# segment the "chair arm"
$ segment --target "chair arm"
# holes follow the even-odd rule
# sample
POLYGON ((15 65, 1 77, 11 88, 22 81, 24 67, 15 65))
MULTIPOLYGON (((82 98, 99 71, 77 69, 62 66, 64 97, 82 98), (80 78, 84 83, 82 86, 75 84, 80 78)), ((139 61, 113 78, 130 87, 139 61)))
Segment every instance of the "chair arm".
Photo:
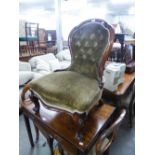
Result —
POLYGON ((26 84, 24 87, 22 92, 21 95, 22 103, 25 99, 25 95, 26 93, 29 89, 29 84, 26 84))

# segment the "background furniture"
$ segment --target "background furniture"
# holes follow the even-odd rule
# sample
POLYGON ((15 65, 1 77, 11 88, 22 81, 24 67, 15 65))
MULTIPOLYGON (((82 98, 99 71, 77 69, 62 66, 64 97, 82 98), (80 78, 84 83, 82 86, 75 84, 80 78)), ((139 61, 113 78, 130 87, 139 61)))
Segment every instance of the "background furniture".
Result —
POLYGON ((39 24, 35 23, 25 22, 25 28, 24 26, 25 30, 24 28, 25 32, 25 35, 19 36, 19 49, 20 55, 22 58, 23 54, 23 50, 26 54, 28 51, 29 55, 29 56, 36 54, 37 51, 38 53, 39 43, 39 24), (27 43, 23 46, 22 43, 27 43), (24 49, 22 48, 24 47, 24 49))
POLYGON ((131 73, 135 71, 135 39, 133 38, 126 38, 125 34, 115 34, 115 41, 113 45, 112 51, 108 59, 109 61, 120 62, 125 63, 126 65, 126 71, 127 73, 131 73))
POLYGON ((26 40, 28 49, 31 56, 32 51, 33 52, 35 52, 35 49, 37 51, 39 47, 39 24, 37 23, 26 22, 25 25, 26 40))
POLYGON ((113 45, 112 50, 109 57, 109 61, 120 62, 124 62, 124 55, 125 51, 124 48, 125 50, 124 46, 125 48, 124 43, 124 39, 125 35, 123 34, 115 34, 114 44, 113 45))
POLYGON ((48 46, 48 47, 52 47, 52 46, 56 45, 56 39, 57 41, 56 34, 56 30, 46 30, 46 39, 48 46))
POLYGON ((47 49, 47 53, 52 53, 56 54, 57 52, 57 47, 56 43, 57 45, 56 31, 57 30, 46 30, 46 35, 47 49))
POLYGON ((110 92, 109 90, 105 89, 103 91, 103 100, 107 100, 111 102, 111 104, 115 106, 119 109, 122 108, 126 108, 129 113, 128 112, 129 124, 131 128, 133 124, 134 113, 135 97, 135 73, 125 73, 124 78, 124 82, 118 86, 117 90, 114 92, 110 92))
POLYGON ((46 31, 45 29, 40 29, 39 27, 39 51, 44 51, 42 52, 47 53, 47 43, 46 36, 47 38, 46 34, 47 36, 46 31))
POLYGON ((115 35, 115 39, 114 42, 119 42, 121 45, 121 53, 123 53, 124 41, 125 35, 124 34, 120 34, 116 33, 115 35))

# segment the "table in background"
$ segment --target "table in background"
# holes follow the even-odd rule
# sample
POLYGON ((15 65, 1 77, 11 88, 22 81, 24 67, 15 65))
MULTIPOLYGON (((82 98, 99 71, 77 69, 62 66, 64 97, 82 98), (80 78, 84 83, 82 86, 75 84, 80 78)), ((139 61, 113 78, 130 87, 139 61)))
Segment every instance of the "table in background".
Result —
POLYGON ((132 86, 134 85, 135 79, 135 74, 134 72, 132 73, 125 73, 124 76, 124 82, 118 86, 117 90, 113 92, 110 91, 106 89, 103 90, 103 98, 107 98, 114 101, 115 106, 120 106, 122 105, 121 101, 122 97, 123 97, 130 91, 131 91, 132 86))
POLYGON ((122 108, 126 108, 128 112, 128 122, 131 129, 133 126, 134 119, 135 113, 135 81, 135 73, 125 73, 124 76, 124 82, 118 86, 117 90, 113 92, 108 91, 110 90, 104 89, 103 92, 102 96, 103 100, 110 102, 110 104, 115 106, 118 111, 122 108))

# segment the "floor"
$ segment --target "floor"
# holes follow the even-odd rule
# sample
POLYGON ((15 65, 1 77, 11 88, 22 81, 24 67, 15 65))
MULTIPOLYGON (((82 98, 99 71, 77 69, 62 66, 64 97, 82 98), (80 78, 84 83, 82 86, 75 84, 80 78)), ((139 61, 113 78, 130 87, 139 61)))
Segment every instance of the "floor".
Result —
MULTIPOLYGON (((128 126, 127 123, 127 117, 125 117, 119 129, 118 134, 116 139, 111 146, 110 151, 110 155, 135 155, 135 128, 134 126, 131 130, 128 126)), ((28 138, 27 133, 25 126, 23 115, 20 115, 19 122, 19 155, 50 155, 50 151, 46 142, 45 138, 42 136, 40 136, 40 140, 39 141, 35 146, 34 148, 31 148, 28 138)), ((31 124, 32 130, 33 135, 34 133, 33 124, 32 126, 31 124)))

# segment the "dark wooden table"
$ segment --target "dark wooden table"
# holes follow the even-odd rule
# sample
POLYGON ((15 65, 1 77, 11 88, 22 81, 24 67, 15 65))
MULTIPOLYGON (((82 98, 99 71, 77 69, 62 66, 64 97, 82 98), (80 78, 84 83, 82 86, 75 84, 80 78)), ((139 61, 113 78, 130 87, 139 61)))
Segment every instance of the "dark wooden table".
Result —
POLYGON ((29 119, 31 119, 35 124, 44 129, 44 131, 50 135, 65 147, 67 148, 69 152, 75 155, 76 154, 81 155, 79 154, 85 155, 87 154, 95 143, 98 138, 102 133, 107 126, 115 112, 115 107, 111 105, 104 103, 99 106, 97 106, 90 112, 84 128, 84 136, 83 141, 79 142, 80 141, 76 138, 76 134, 79 127, 77 122, 73 121, 72 116, 64 112, 59 112, 55 110, 49 110, 47 109, 43 106, 41 106, 40 111, 37 115, 33 110, 34 104, 28 99, 23 102, 22 107, 23 113, 25 120, 28 133, 30 142, 33 147, 34 145, 33 138, 31 132, 30 124, 29 123, 29 119))
POLYGON ((130 128, 134 127, 133 126, 134 117, 135 113, 134 106, 135 108, 135 93, 133 89, 134 89, 135 77, 135 73, 125 73, 124 76, 124 82, 118 86, 117 90, 113 92, 108 91, 110 90, 104 89, 103 92, 102 97, 104 101, 107 101, 112 105, 116 107, 116 112, 118 109, 118 112, 121 108, 125 108, 129 111, 128 116, 128 123, 130 128))
POLYGON ((128 94, 128 93, 132 87, 135 81, 135 74, 134 72, 132 73, 125 73, 124 76, 124 82, 118 86, 117 90, 113 92, 110 91, 106 89, 103 90, 103 98, 107 98, 112 100, 114 101, 116 106, 120 106, 118 105, 121 104, 121 98, 128 94))

